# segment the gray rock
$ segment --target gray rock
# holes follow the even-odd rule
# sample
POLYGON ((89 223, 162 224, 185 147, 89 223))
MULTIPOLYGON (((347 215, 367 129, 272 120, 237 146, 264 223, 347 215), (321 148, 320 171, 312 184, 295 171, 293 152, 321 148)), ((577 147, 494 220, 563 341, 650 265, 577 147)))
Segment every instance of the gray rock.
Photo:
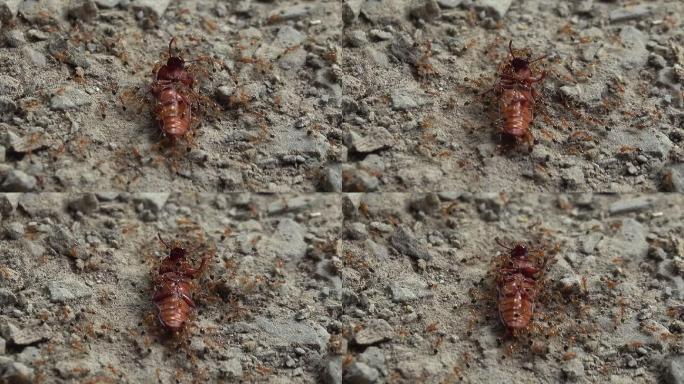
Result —
POLYGON ((21 51, 23 56, 34 66, 39 67, 44 67, 47 65, 47 61, 46 56, 42 53, 28 46, 23 47, 21 51))
POLYGON ((590 15, 593 11, 593 0, 583 0, 578 3, 577 4, 575 8, 575 13, 578 14, 590 15))
POLYGON ((352 151, 363 154, 366 154, 375 152, 390 148, 394 145, 394 138, 384 127, 375 127, 370 129, 366 135, 362 136, 354 131, 350 131, 346 139, 346 144, 352 151))
POLYGON ((16 16, 19 8, 19 4, 24 0, 0 0, 0 21, 5 22, 9 21, 16 16))
POLYGON ((394 331, 390 324, 386 321, 382 319, 370 319, 354 336, 354 342, 359 345, 364 346, 379 343, 391 339, 394 335, 394 331))
POLYGON ((633 7, 616 9, 610 12, 609 18, 612 23, 616 23, 621 22, 640 19, 650 15, 651 11, 649 7, 645 5, 638 5, 633 7))
POLYGON ((62 204, 64 199, 64 195, 59 193, 44 192, 40 194, 10 194, 18 197, 16 206, 18 207, 32 218, 42 218, 47 216, 56 217, 62 214, 62 204))
POLYGON ((51 248, 58 254, 70 257, 79 257, 83 253, 80 251, 79 242, 71 233, 68 228, 61 226, 57 226, 53 232, 47 237, 47 245, 51 248))
POLYGON ((158 19, 162 17, 172 0, 133 0, 133 9, 137 12, 142 11, 146 16, 150 16, 156 19, 158 19))
POLYGON ((441 205, 440 196, 435 193, 431 193, 427 194, 422 194, 412 199, 409 203, 409 207, 414 210, 428 214, 432 214, 438 211, 441 205))
POLYGON ((352 47, 361 47, 365 45, 368 41, 365 31, 358 29, 346 32, 347 43, 352 47))
POLYGON ((611 149, 615 152, 619 152, 619 148, 627 146, 639 148, 640 152, 645 155, 648 155, 663 159, 667 158, 674 144, 665 134, 655 129, 646 129, 633 132, 618 130, 611 130, 605 138, 610 141, 611 149))
POLYGON ((4 74, 0 74, 0 95, 12 97, 16 97, 20 96, 23 92, 23 86, 20 81, 8 75, 4 74))
POLYGON ((305 229, 296 222, 288 218, 281 220, 273 236, 263 238, 257 245, 257 249, 261 256, 273 255, 283 258, 295 260, 299 260, 305 256, 307 245, 304 239, 305 229))
POLYGON ((91 288, 77 280, 72 280, 70 281, 53 281, 48 284, 48 289, 50 296, 50 301, 58 303, 62 303, 82 298, 87 298, 92 296, 91 288))
POLYGON ((231 97, 235 92, 237 88, 233 85, 222 85, 216 88, 215 94, 215 98, 221 103, 226 106, 231 103, 231 97))
POLYGON ((427 289, 427 284, 418 280, 408 280, 404 281, 393 282, 390 286, 390 292, 392 297, 392 301, 396 303, 402 303, 419 299, 420 298, 430 297, 432 294, 427 289))
POLYGON ((325 361, 325 368, 322 375, 322 382, 325 384, 342 384, 342 356, 334 356, 325 361))
POLYGON ((378 380, 379 376, 379 372, 374 368, 370 367, 362 362, 355 361, 346 368, 344 376, 344 382, 348 384, 370 384, 374 383, 378 380))
POLYGON ((311 6, 308 4, 295 4, 297 5, 288 6, 283 8, 277 9, 273 11, 269 14, 268 19, 274 22, 286 21, 291 20, 297 20, 309 15, 311 6))
POLYGON ((486 11, 490 15, 500 20, 503 19, 508 10, 512 4, 513 0, 475 0, 475 8, 486 11))
POLYGON ((117 6, 122 1, 120 0, 95 0, 95 4, 96 3, 98 7, 105 8, 113 8, 117 6))
POLYGON ((609 208, 609 213, 612 215, 622 214, 630 212, 637 212, 645 210, 652 208, 653 203, 651 199, 647 197, 639 197, 639 198, 624 200, 617 201, 611 204, 609 208))
POLYGON ((6 341, 4 338, 0 337, 0 356, 5 354, 6 352, 6 341))
POLYGON ((443 9, 453 9, 458 7, 462 2, 462 0, 437 0, 438 5, 443 9))
POLYGON ((677 356, 668 361, 666 365, 666 371, 664 377, 666 384, 684 384, 684 356, 677 356))
POLYGON ((421 245, 408 228, 402 225, 396 229, 390 240, 391 245, 400 253, 417 259, 430 260, 431 256, 428 252, 427 248, 423 245, 421 245))
POLYGON ((607 257, 619 256, 628 259, 636 261, 641 260, 647 256, 649 247, 646 237, 646 229, 640 223, 635 220, 630 218, 622 221, 622 225, 614 237, 605 237, 597 244, 597 248, 600 254, 607 257))
POLYGON ((23 237, 25 232, 23 223, 18 222, 7 223, 4 227, 4 236, 11 240, 17 240, 23 237))
POLYGON ((17 29, 13 29, 7 31, 4 35, 4 40, 6 44, 10 47, 17 48, 22 46, 26 44, 26 39, 23 32, 17 29))
POLYGON ((343 183, 342 188, 344 192, 372 192, 378 189, 380 182, 377 177, 370 174, 366 170, 357 169, 346 164, 342 166, 342 179, 343 183))
POLYGON ((227 360, 223 361, 219 364, 219 371, 224 378, 231 379, 237 379, 243 377, 243 371, 241 363, 239 359, 234 357, 227 360))
POLYGON ((18 194, 2 193, 0 196, 0 216, 7 217, 11 215, 18 205, 18 194))
POLYGON ((647 62, 649 53, 646 47, 646 43, 649 38, 643 32, 631 26, 624 27, 619 35, 625 48, 625 52, 620 56, 621 66, 627 69, 638 69, 643 67, 647 62))
POLYGON ((606 88, 605 84, 601 83, 592 83, 590 84, 577 84, 572 86, 566 85, 559 88, 560 95, 566 100, 581 104, 588 105, 600 102, 602 99, 602 95, 606 88))
POLYGON ((665 58, 659 54, 651 53, 649 56, 648 63, 654 68, 659 70, 664 68, 667 66, 667 62, 665 58))
POLYGON ((251 0, 240 0, 235 3, 233 10, 234 14, 245 15, 251 14, 252 6, 251 0))
POLYGON ((362 2, 360 14, 372 24, 388 25, 394 22, 398 23, 403 15, 402 2, 398 1, 391 1, 391 2, 371 0, 367 0, 362 2))
POLYGON ((428 22, 439 18, 441 14, 440 8, 435 0, 412 0, 409 6, 408 11, 409 15, 413 17, 418 19, 422 19, 428 22))
POLYGON ((260 337, 260 343, 277 347, 293 348, 298 346, 305 348, 311 348, 319 352, 326 352, 330 335, 321 325, 313 323, 309 324, 302 322, 286 319, 269 319, 262 317, 257 317, 254 321, 255 326, 260 329, 263 333, 260 337))
MULTIPOLYGON (((15 305, 17 303, 17 299, 15 294, 10 290, 6 288, 0 288, 0 306, 4 308, 15 305)), ((0 352, 1 355, 3 353, 1 352, 0 352)))
POLYGON ((43 25, 55 23, 62 18, 64 6, 63 1, 59 0, 26 0, 21 3, 18 12, 18 14, 32 25, 43 25))
POLYGON ((665 67, 658 71, 656 80, 656 84, 665 87, 676 90, 680 88, 679 80, 673 67, 665 67))
POLYGON ((681 193, 684 192, 684 163, 679 163, 665 168, 662 174, 662 186, 665 191, 672 192, 677 192, 681 193))
POLYGON ((290 49, 294 46, 301 44, 306 38, 306 36, 294 28, 290 26, 285 26, 280 28, 273 43, 276 46, 283 49, 290 49))
POLYGON ((51 98, 50 105, 53 110, 64 110, 75 109, 83 106, 87 106, 92 103, 93 97, 81 90, 70 86, 66 86, 59 93, 55 93, 51 98))
POLYGON ((226 169, 221 171, 219 178, 219 186, 221 190, 228 190, 228 191, 241 189, 244 184, 244 180, 242 174, 239 170, 231 169, 226 169))
POLYGON ((21 329, 9 322, 5 322, 0 330, 1 335, 12 344, 20 346, 25 346, 37 343, 49 339, 48 335, 37 329, 21 329))
POLYGON ((321 178, 320 187, 323 192, 342 192, 342 168, 340 164, 332 164, 326 166, 322 172, 321 178))
POLYGON ((349 239, 356 240, 364 240, 368 238, 368 231, 365 224, 360 222, 355 222, 353 223, 348 223, 346 226, 346 233, 349 239))
POLYGON ((137 193, 133 195, 133 201, 137 204, 142 204, 144 209, 149 210, 155 213, 161 212, 169 197, 171 193, 137 193))
POLYGON ((564 379, 571 382, 575 382, 580 380, 585 374, 584 370, 584 366, 579 358, 577 358, 566 361, 561 368, 562 375, 564 379))
POLYGON ((37 29, 29 29, 26 33, 27 36, 33 41, 42 41, 47 40, 50 36, 49 34, 37 29))
POLYGON ((75 379, 83 377, 87 375, 93 370, 92 363, 86 360, 60 360, 55 364, 55 368, 60 376, 64 379, 75 379))
POLYGON ((98 8, 93 0, 70 0, 67 12, 67 14, 70 18, 79 20, 87 22, 97 18, 98 12, 98 8))
POLYGON ((581 167, 576 165, 565 169, 561 171, 561 176, 565 192, 566 191, 573 191, 582 190, 585 185, 585 177, 581 167))
POLYGON ((89 214, 98 210, 99 206, 98 199, 95 194, 88 193, 80 196, 73 200, 69 201, 68 206, 69 209, 76 212, 80 212, 84 214, 89 214))
POLYGON ((364 350, 361 354, 357 356, 357 361, 365 363, 369 366, 376 369, 381 372, 386 371, 385 360, 386 360, 382 349, 374 346, 370 346, 364 350))
POLYGON ((342 18, 345 25, 349 25, 354 23, 357 19, 359 15, 361 7, 362 0, 345 0, 342 5, 342 18))
MULTIPOLYGON (((418 50, 414 45, 413 38, 408 34, 404 32, 397 33, 389 46, 390 53, 400 61, 409 64, 414 65, 418 59, 418 50)), ((399 91, 393 91, 396 93, 399 91)))
POLYGON ((18 170, 11 170, 6 176, 4 180, 0 186, 0 191, 9 192, 29 192, 35 190, 37 186, 37 179, 33 176, 27 174, 22 171, 18 170))
POLYGON ((429 104, 428 98, 423 94, 404 89, 398 89, 391 92, 390 97, 391 99, 392 109, 396 111, 401 111, 416 108, 425 105, 429 104))
POLYGON ((393 35, 389 32, 377 29, 372 29, 369 31, 369 35, 376 40, 381 41, 383 41, 391 39, 393 35))
POLYGON ((0 382, 11 384, 28 384, 32 383, 35 375, 34 370, 21 363, 12 361, 0 367, 0 382))

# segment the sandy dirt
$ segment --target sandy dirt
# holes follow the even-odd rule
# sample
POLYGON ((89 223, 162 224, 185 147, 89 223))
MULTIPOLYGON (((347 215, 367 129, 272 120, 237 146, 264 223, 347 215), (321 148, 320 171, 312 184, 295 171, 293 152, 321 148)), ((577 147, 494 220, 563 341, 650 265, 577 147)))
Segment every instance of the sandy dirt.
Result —
POLYGON ((553 383, 558 382, 683 383, 684 215, 684 2, 675 0, 0 0, 0 379, 0 383, 148 383, 243 382, 348 384, 490 382, 553 383), (496 311, 496 273, 506 254, 496 237, 509 244, 522 240, 554 257, 540 287, 533 325, 516 338, 508 337, 496 311), (186 331, 174 339, 161 332, 152 300, 154 274, 168 251, 156 235, 189 248, 193 265, 209 253, 213 256, 195 294, 198 310, 186 331), (497 95, 491 92, 512 41, 515 55, 536 59, 534 73, 543 73, 532 123, 533 145, 504 145, 497 95), (172 144, 155 121, 151 90, 155 70, 172 54, 184 58, 197 84, 188 94, 193 101, 191 134, 172 144))
POLYGON ((24 181, 3 186, 4 191, 92 191, 115 190, 144 191, 313 191, 318 189, 320 168, 339 156, 341 137, 335 130, 339 119, 340 85, 335 83, 341 25, 339 2, 231 2, 197 1, 171 2, 160 17, 141 4, 170 3, 162 1, 127 2, 128 6, 91 10, 71 4, 85 2, 43 1, 36 10, 25 1, 17 17, 3 24, 4 44, 0 49, 2 109, 0 174, 4 180, 9 173, 19 172, 24 181), (192 72, 200 79, 195 90, 202 98, 193 135, 176 146, 166 145, 146 103, 141 100, 153 79, 155 63, 166 60, 169 42, 173 36, 184 60, 200 59, 192 72))
POLYGON ((0 364, 4 383, 113 382, 267 382, 316 383, 328 368, 330 334, 340 333, 341 283, 335 267, 341 245, 335 238, 340 231, 341 213, 338 196, 321 194, 308 196, 207 195, 106 195, 25 194, 3 196, 3 238, 0 242, 2 274, 0 285, 0 364), (169 242, 177 238, 190 252, 193 264, 199 263, 200 254, 212 248, 215 254, 196 291, 197 313, 187 331, 174 338, 161 331, 152 300, 152 273, 169 251, 156 238, 158 233, 169 242))
POLYGON ((683 315, 682 243, 682 195, 512 195, 464 194, 369 194, 345 196, 345 241, 343 277, 344 322, 349 336, 345 381, 351 383, 437 383, 548 382, 675 383, 681 380, 683 315), (505 249, 494 241, 497 236, 507 243, 522 242, 556 256, 539 294, 532 328, 515 338, 507 337, 496 310, 495 267, 505 249))

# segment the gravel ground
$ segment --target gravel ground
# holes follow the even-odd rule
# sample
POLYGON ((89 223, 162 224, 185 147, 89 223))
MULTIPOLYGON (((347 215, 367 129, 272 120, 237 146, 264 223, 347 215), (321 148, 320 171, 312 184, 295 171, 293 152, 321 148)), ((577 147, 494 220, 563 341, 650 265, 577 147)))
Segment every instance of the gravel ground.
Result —
POLYGON ((340 243, 336 238, 342 221, 339 199, 336 195, 198 195, 130 194, 75 195, 41 193, 0 195, 3 218, 0 263, 0 383, 103 383, 248 382, 315 383, 334 369, 339 358, 328 353, 330 334, 339 333, 341 326, 337 319, 341 309, 341 278, 335 273, 340 243), (215 254, 195 296, 199 310, 192 327, 175 340, 160 332, 151 298, 151 272, 168 251, 156 238, 158 232, 168 240, 178 238, 190 247, 215 248, 215 254))
MULTIPOLYGON (((52 0, 48 1, 20 1, 17 17, 3 22, 0 40, 0 113, 0 190, 11 192, 44 191, 264 191, 277 192, 317 190, 321 167, 340 156, 342 138, 334 129, 339 117, 340 85, 336 83, 339 53, 336 43, 342 28, 338 1, 297 2, 219 1, 80 1, 52 0), (176 147, 160 146, 161 136, 149 112, 138 98, 153 79, 152 70, 157 60, 166 60, 167 47, 173 35, 184 59, 202 58, 198 92, 205 97, 207 113, 202 116, 191 140, 176 147)), ((0 9, 18 1, 2 0, 0 9)))
POLYGON ((354 194, 344 197, 343 317, 349 347, 343 361, 347 383, 491 383, 496 382, 537 383, 541 382, 680 383, 683 379, 682 334, 684 330, 684 243, 680 235, 684 229, 684 196, 671 194, 605 196, 588 194, 566 195, 530 194, 396 194, 354 194), (536 309, 535 326, 518 338, 507 338, 496 313, 492 274, 493 264, 503 250, 493 238, 560 245, 536 309))
POLYGON ((453 0, 237 1, 57 0, 43 1, 3 0, 0 4, 2 15, 0 95, 0 190, 14 192, 37 191, 298 191, 430 191, 437 181, 440 190, 601 191, 684 191, 683 113, 684 51, 681 1, 570 1, 453 0), (161 134, 137 98, 121 97, 148 87, 155 62, 164 59, 172 35, 186 60, 200 57, 200 92, 209 111, 201 116, 190 140, 176 147, 160 146, 161 134), (499 149, 498 115, 493 98, 476 96, 493 86, 498 63, 506 58, 508 41, 548 58, 541 63, 549 76, 540 88, 543 100, 533 128, 538 142, 533 151, 499 149))
POLYGON ((345 168, 348 192, 388 191, 433 192, 437 183, 439 191, 604 191, 619 192, 673 190, 682 191, 684 125, 682 86, 684 79, 684 2, 674 1, 408 0, 374 1, 347 0, 343 9, 350 11, 344 21, 342 128, 348 135, 349 164, 345 168), (512 40, 515 48, 530 47, 534 57, 548 55, 543 65, 549 76, 540 88, 543 98, 541 109, 547 116, 537 114, 532 130, 538 142, 531 154, 524 150, 505 151, 499 148, 498 114, 489 97, 477 97, 494 85, 498 63, 506 59, 508 44, 512 40))
POLYGON ((0 218, 0 383, 190 382, 349 383, 553 382, 684 383, 684 261, 684 148, 684 2, 675 0, 0 0, 0 193, 0 218), (554 255, 530 330, 516 338, 507 338, 497 316, 494 277, 504 249, 494 241, 497 236, 509 241, 527 241, 554 255), (161 334, 150 297, 152 274, 167 251, 156 237, 157 233, 195 250, 215 254, 197 292, 198 313, 186 333, 175 339, 161 334), (490 92, 511 40, 515 48, 545 59, 534 65, 546 72, 532 130, 537 140, 532 148, 502 146, 496 98, 490 92), (165 61, 173 37, 177 53, 190 62, 200 106, 190 136, 173 145, 162 137, 146 100, 155 65, 165 61))

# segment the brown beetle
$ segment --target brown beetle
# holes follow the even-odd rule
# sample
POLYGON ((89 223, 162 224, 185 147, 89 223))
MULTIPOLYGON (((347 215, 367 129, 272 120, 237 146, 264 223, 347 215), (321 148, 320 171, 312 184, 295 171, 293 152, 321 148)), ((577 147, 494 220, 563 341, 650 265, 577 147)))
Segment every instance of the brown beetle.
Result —
POLYGON ((503 118, 501 132, 504 137, 513 139, 517 142, 525 142, 531 150, 534 144, 534 137, 530 129, 530 124, 532 124, 535 104, 538 94, 533 84, 543 81, 546 72, 534 72, 529 65, 535 62, 544 59, 546 55, 533 60, 516 56, 513 51, 511 39, 509 46, 509 59, 499 66, 499 80, 492 89, 498 97, 500 114, 503 118))
POLYGON ((192 121, 192 100, 193 86, 195 82, 194 76, 185 69, 185 62, 183 58, 172 54, 172 44, 176 38, 172 38, 169 44, 169 57, 166 64, 156 70, 156 78, 151 87, 151 92, 155 98, 154 115, 161 131, 173 141, 186 135, 190 129, 192 121))
POLYGON ((192 280, 200 276, 206 267, 209 256, 204 256, 199 267, 195 268, 190 265, 186 259, 186 249, 177 246, 171 247, 158 235, 160 241, 169 249, 169 256, 163 260, 154 279, 154 294, 151 300, 156 304, 158 311, 158 317, 161 324, 166 330, 177 333, 185 327, 196 307, 192 297, 195 287, 192 280))
POLYGON ((551 258, 543 257, 542 261, 538 262, 529 257, 530 252, 526 244, 519 243, 512 247, 504 244, 497 238, 497 243, 510 251, 499 270, 497 280, 498 302, 498 308, 500 319, 509 332, 513 332, 524 329, 531 323, 534 312, 536 298, 540 285, 540 281, 551 258))

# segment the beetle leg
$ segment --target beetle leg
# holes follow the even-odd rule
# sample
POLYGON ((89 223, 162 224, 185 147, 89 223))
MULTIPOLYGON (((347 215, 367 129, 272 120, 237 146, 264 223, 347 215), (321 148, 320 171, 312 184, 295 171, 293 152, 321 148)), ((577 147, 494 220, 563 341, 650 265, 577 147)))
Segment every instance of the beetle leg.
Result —
POLYGON ((186 303, 194 309, 195 307, 196 309, 196 305, 190 296, 187 295, 189 294, 183 293, 181 297, 186 303))

